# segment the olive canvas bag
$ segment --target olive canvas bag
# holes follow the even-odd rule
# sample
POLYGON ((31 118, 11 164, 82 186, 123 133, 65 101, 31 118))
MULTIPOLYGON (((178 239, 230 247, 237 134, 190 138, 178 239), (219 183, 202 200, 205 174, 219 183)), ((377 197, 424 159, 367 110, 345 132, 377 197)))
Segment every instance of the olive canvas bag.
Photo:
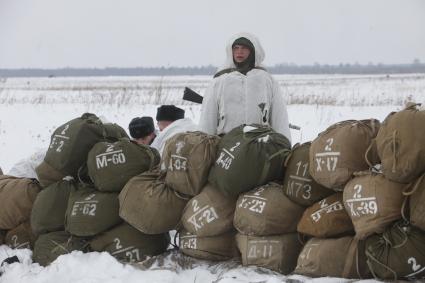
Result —
POLYGON ((8 231, 5 238, 5 244, 14 249, 31 249, 34 247, 34 243, 36 239, 36 237, 33 233, 29 222, 24 222, 17 227, 13 229, 8 231))
POLYGON ((78 170, 82 165, 86 163, 88 153, 93 146, 100 141, 109 140, 115 140, 124 137, 128 137, 124 130, 119 126, 115 124, 104 124, 95 114, 85 113, 82 116, 69 121, 57 128, 52 134, 50 144, 43 162, 35 169, 41 183, 46 186, 53 181, 59 181, 65 176, 72 176, 77 180, 78 170), (61 178, 54 180, 47 173, 54 172, 56 176, 61 178))
POLYGON ((425 232, 413 226, 407 224, 403 221, 399 221, 390 226, 381 234, 374 235, 366 239, 366 254, 369 267, 375 278, 383 280, 389 280, 407 279, 412 280, 425 278, 425 232))
POLYGON ((183 230, 179 232, 179 248, 182 253, 192 257, 205 260, 218 261, 222 261, 240 257, 237 249, 235 237, 236 232, 233 230, 219 235, 208 237, 201 237, 190 233, 183 230))
POLYGON ((297 259, 302 249, 302 245, 299 240, 297 233, 293 233, 271 236, 249 236, 238 233, 236 236, 236 240, 242 259, 242 264, 245 266, 252 265, 264 267, 286 275, 292 272, 295 268, 297 263, 297 259))
POLYGON ((283 192, 282 185, 272 182, 240 195, 236 204, 236 208, 234 218, 234 227, 241 233, 246 235, 265 236, 296 232, 298 222, 304 212, 304 208, 288 199, 283 192))
POLYGON ((49 232, 64 230, 65 220, 65 216, 71 191, 77 189, 77 183, 73 180, 61 180, 63 181, 56 182, 45 188, 38 194, 34 202, 31 213, 31 223, 32 231, 37 235, 49 232))
POLYGON ((405 185, 400 183, 394 182, 385 178, 383 174, 367 172, 356 172, 356 177, 351 180, 345 187, 343 195, 344 199, 344 205, 354 225, 357 238, 362 239, 373 233, 382 233, 386 227, 392 222, 401 218, 401 211, 404 198, 402 193, 405 185))
POLYGON ((96 188, 101 191, 110 192, 120 192, 129 179, 144 172, 152 169, 159 164, 160 158, 158 151, 150 146, 138 144, 125 138, 115 142, 111 142, 103 141, 96 144, 89 152, 87 162, 88 173, 96 188))
POLYGON ((198 236, 215 236, 229 231, 233 229, 233 220, 236 203, 236 198, 225 195, 208 183, 200 194, 192 198, 185 207, 182 218, 182 225, 187 231, 198 236))
POLYGON ((301 219, 298 224, 297 229, 298 232, 309 236, 321 238, 335 237, 350 234, 354 234, 354 228, 350 217, 347 213, 344 206, 342 193, 335 193, 306 209, 301 219))
MULTIPOLYGON (((425 231, 425 176, 425 172, 421 177, 416 180, 416 182, 404 189, 403 194, 406 198, 404 202, 409 201, 410 213, 410 218, 409 220, 411 224, 425 231)), ((404 209, 401 211, 404 212, 404 209)))
POLYGON ((40 235, 37 239, 34 246, 33 257, 33 261, 38 263, 42 266, 46 266, 48 265, 61 255, 67 254, 73 251, 88 251, 88 243, 87 239, 81 237, 73 236, 68 233, 64 231, 58 231, 40 235))
POLYGON ((294 202, 300 205, 306 206, 310 206, 317 202, 334 193, 333 191, 317 183, 310 175, 309 167, 311 166, 310 161, 309 154, 311 142, 309 142, 302 144, 295 144, 285 162, 283 185, 284 192, 287 197, 294 202))
POLYGON ((376 135, 380 125, 379 120, 371 119, 369 120, 349 120, 340 122, 333 125, 328 128, 317 137, 312 143, 310 149, 310 174, 316 182, 330 189, 337 191, 342 191, 345 185, 351 178, 354 172, 367 170, 370 166, 378 163, 377 157, 373 154, 367 159, 365 158, 367 151, 376 135))
POLYGON ((349 236, 338 238, 311 238, 304 246, 298 258, 297 265, 293 273, 311 277, 339 277, 353 279, 365 279, 371 277, 364 250, 365 243, 349 236))
POLYGON ((165 179, 165 183, 174 190, 180 193, 192 196, 199 194, 207 182, 209 171, 216 158, 217 146, 220 139, 218 136, 210 135, 200 132, 186 132, 175 135, 167 141, 162 156, 162 167, 167 173, 165 179))
POLYGON ((119 216, 119 202, 117 193, 110 193, 97 191, 92 187, 84 185, 79 185, 77 189, 72 189, 69 198, 65 220, 65 230, 71 234, 77 236, 93 236, 106 231, 122 222, 122 220, 119 216))
POLYGON ((35 199, 41 188, 36 179, 22 178, 5 175, 0 175, 0 229, 7 230, 13 229, 22 223, 29 221, 33 204, 35 199))
POLYGON ((90 242, 90 247, 92 251, 102 252, 105 251, 109 253, 118 260, 126 262, 139 262, 147 258, 147 256, 152 256, 160 254, 166 251, 170 239, 168 233, 153 235, 144 234, 127 223, 123 223, 97 236, 92 240, 90 242))
POLYGON ((221 138, 218 148, 217 158, 210 172, 208 179, 211 184, 223 192, 230 195, 236 195, 253 189, 274 180, 282 180, 283 176, 283 163, 290 151, 291 146, 289 140, 284 136, 276 132, 271 127, 253 124, 251 125, 242 125, 235 128, 221 138))
POLYGON ((178 228, 184 208, 190 198, 189 196, 183 195, 173 190, 166 185, 164 181, 164 173, 157 170, 145 172, 129 180, 119 195, 119 214, 122 219, 140 231, 147 234, 161 234, 178 228))
POLYGON ((425 110, 418 110, 417 104, 408 104, 405 109, 398 112, 394 112, 388 115, 382 124, 376 138, 376 145, 378 154, 382 162, 382 170, 384 175, 390 180, 403 183, 409 183, 415 181, 425 170, 425 131, 422 130, 425 123, 425 110))

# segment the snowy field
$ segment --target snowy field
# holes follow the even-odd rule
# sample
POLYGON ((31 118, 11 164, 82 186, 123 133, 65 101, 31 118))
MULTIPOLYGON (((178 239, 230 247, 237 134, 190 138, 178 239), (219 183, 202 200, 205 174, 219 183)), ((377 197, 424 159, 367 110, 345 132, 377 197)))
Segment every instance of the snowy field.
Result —
MULTIPOLYGON (((200 118, 200 106, 181 100, 184 87, 188 86, 203 95, 210 80, 209 77, 196 76, 188 77, 131 77, 71 78, 36 78, 0 79, 0 166, 5 173, 20 159, 27 157, 40 148, 47 148, 51 134, 55 128, 85 112, 92 112, 120 125, 126 129, 130 120, 137 116, 155 116, 157 106, 161 104, 174 104, 179 105, 186 110, 186 115, 196 121, 200 118)), ((300 131, 292 130, 293 143, 312 140, 322 131, 332 124, 341 120, 376 118, 382 121, 391 111, 400 110, 407 101, 425 102, 425 74, 410 74, 408 75, 361 75, 276 76, 287 100, 290 122, 301 127, 300 131)), ((150 266, 142 265, 123 265, 105 253, 92 253, 88 254, 76 253, 60 257, 49 267, 44 268, 32 263, 30 250, 12 250, 5 246, 0 246, 0 261, 17 253, 23 264, 15 264, 0 268, 5 272, 0 278, 0 282, 100 282, 221 282, 353 282, 348 280, 327 278, 311 279, 295 275, 287 277, 267 270, 255 267, 241 267, 238 263, 230 262, 215 264, 191 260, 173 253, 160 260, 154 261, 150 266), (188 263, 182 265, 178 262, 188 263)), ((355 282, 374 282, 373 279, 355 282)))

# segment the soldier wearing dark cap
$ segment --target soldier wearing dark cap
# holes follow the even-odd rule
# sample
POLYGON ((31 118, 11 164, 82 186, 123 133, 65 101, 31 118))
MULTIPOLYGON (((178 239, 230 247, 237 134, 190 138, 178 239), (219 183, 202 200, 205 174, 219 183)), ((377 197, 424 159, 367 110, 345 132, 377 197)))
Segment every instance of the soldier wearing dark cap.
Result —
POLYGON ((156 148, 159 151, 161 155, 167 140, 176 134, 188 131, 193 131, 198 130, 198 126, 193 123, 191 119, 185 117, 185 111, 182 109, 173 105, 163 105, 159 107, 158 106, 156 118, 158 127, 160 132, 152 144, 152 147, 156 148))
POLYGON ((132 119, 129 125, 130 136, 134 139, 134 141, 140 144, 150 145, 156 137, 154 124, 153 119, 152 117, 145 116, 143 117, 137 117, 132 119))

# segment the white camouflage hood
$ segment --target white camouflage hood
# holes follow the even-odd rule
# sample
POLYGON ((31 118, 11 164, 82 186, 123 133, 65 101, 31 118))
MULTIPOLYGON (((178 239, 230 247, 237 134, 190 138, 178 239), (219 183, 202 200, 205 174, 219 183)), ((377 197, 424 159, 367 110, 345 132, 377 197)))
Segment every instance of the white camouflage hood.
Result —
POLYGON ((265 53, 263 48, 260 43, 257 37, 249 33, 243 32, 242 32, 232 36, 229 40, 226 47, 226 61, 224 65, 224 66, 219 69, 220 70, 231 68, 236 68, 236 67, 233 61, 232 46, 232 45, 236 39, 243 37, 248 39, 253 44, 255 51, 255 67, 259 67, 263 66, 261 65, 265 57, 265 53))

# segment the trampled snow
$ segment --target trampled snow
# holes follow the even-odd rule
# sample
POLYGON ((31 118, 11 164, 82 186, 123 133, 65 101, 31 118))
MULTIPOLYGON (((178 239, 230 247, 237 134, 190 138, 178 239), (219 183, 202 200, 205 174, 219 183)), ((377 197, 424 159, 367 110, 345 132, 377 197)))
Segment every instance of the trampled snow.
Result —
MULTIPOLYGON (((5 173, 19 160, 29 156, 38 149, 48 147, 51 135, 55 128, 85 112, 92 112, 126 128, 131 119, 137 116, 155 116, 157 106, 161 104, 177 104, 186 110, 186 116, 197 122, 200 115, 200 106, 180 99, 185 85, 203 94, 209 82, 209 77, 189 77, 59 78, 27 78, 0 80, 0 166, 5 173)), ((400 110, 407 101, 425 102, 425 74, 412 74, 410 75, 397 75, 351 76, 345 75, 323 76, 276 76, 287 100, 290 122, 301 127, 300 131, 292 130, 292 143, 309 141, 333 123, 344 120, 376 118, 382 121, 390 112, 400 110)), ((287 277, 258 267, 241 267, 238 263, 230 262, 216 264, 200 261, 194 261, 173 252, 157 261, 149 268, 142 265, 124 265, 105 253, 94 253, 84 254, 77 252, 59 257, 53 264, 44 268, 32 262, 30 250, 12 250, 5 246, 0 246, 0 261, 16 253, 22 262, 3 267, 4 274, 0 278, 0 282, 147 282, 280 282, 349 282, 343 279, 309 279, 305 277, 294 275, 287 277), (177 263, 191 261, 190 266, 184 267, 177 263)))

